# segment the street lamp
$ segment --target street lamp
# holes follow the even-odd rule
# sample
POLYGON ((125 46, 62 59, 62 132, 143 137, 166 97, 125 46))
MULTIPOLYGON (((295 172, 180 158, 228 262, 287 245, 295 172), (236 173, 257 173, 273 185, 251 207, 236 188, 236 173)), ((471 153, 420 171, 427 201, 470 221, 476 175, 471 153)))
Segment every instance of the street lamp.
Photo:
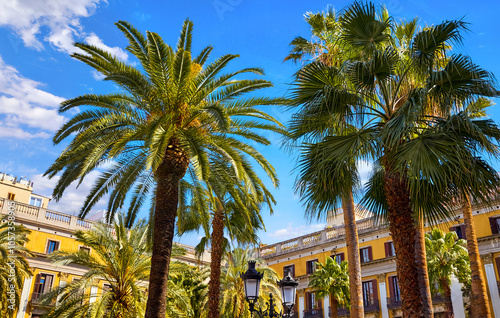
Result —
POLYGON ((291 317, 291 313, 295 304, 296 289, 298 282, 293 279, 288 271, 286 276, 282 280, 277 282, 278 285, 281 289, 283 304, 285 311, 284 315, 275 311, 275 306, 272 294, 270 292, 269 299, 268 308, 264 310, 255 308, 255 304, 259 297, 259 292, 260 282, 264 274, 258 272, 255 268, 256 261, 248 261, 248 270, 243 274, 241 274, 241 278, 243 279, 245 288, 245 297, 249 305, 250 313, 256 312, 261 318, 267 316, 270 318, 291 317))

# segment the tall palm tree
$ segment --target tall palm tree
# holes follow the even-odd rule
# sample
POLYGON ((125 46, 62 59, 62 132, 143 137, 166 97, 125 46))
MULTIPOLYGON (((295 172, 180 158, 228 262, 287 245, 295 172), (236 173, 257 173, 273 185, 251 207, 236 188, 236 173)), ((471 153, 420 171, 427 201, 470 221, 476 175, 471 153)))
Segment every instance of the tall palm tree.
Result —
POLYGON ((104 223, 98 223, 90 230, 75 232, 76 241, 90 248, 90 252, 81 251, 58 251, 50 255, 50 260, 57 266, 72 264, 78 264, 89 269, 80 279, 74 280, 60 289, 56 289, 49 293, 42 301, 48 303, 53 302, 57 299, 58 306, 44 316, 48 318, 60 318, 64 317, 85 318, 103 317, 128 318, 144 317, 145 310, 147 281, 151 267, 151 253, 148 241, 148 225, 140 221, 128 230, 125 218, 119 213, 116 221, 110 226, 104 223), (93 286, 97 286, 102 281, 108 286, 100 296, 90 294, 88 290, 93 286))
MULTIPOLYGON (((466 226, 467 247, 470 259, 472 275, 471 290, 471 304, 472 314, 476 317, 486 317, 490 315, 489 311, 488 298, 478 247, 471 207, 471 197, 479 204, 490 205, 500 190, 500 177, 494 169, 481 156, 483 152, 498 158, 500 143, 500 128, 493 120, 485 118, 488 108, 492 106, 492 101, 480 97, 468 103, 461 101, 459 107, 459 111, 454 112, 445 117, 436 119, 431 132, 406 144, 408 149, 419 147, 423 140, 434 139, 433 144, 427 143, 430 150, 427 156, 423 158, 425 162, 420 165, 414 173, 433 181, 434 187, 433 192, 447 195, 441 200, 450 200, 453 205, 460 205, 463 213, 466 226), (448 182, 435 182, 436 178, 432 174, 437 168, 444 171, 448 182), (444 153, 436 149, 445 143, 455 146, 444 153), (424 163, 428 169, 420 168, 424 163)), ((411 169, 422 159, 408 156, 415 153, 415 148, 400 159, 413 162, 411 169)), ((426 193, 430 191, 420 191, 426 193)))
POLYGON ((315 292, 319 299, 323 299, 324 297, 329 296, 331 305, 330 312, 330 317, 334 318, 338 317, 338 305, 349 306, 350 302, 349 281, 349 273, 347 261, 343 261, 339 264, 329 257, 327 257, 324 265, 320 262, 316 263, 318 267, 315 272, 311 275, 308 286, 314 288, 315 292))
MULTIPOLYGON (((449 102, 460 95, 477 96, 493 96, 497 94, 491 75, 460 54, 450 54, 448 47, 461 41, 461 31, 465 29, 464 21, 448 21, 419 30, 414 22, 398 24, 386 14, 377 14, 373 4, 354 3, 345 10, 341 19, 342 33, 340 39, 361 52, 356 58, 348 61, 340 68, 326 66, 320 63, 312 63, 301 69, 296 85, 304 96, 309 94, 318 114, 332 114, 342 119, 339 125, 344 130, 341 135, 324 137, 315 166, 324 167, 336 161, 345 162, 359 158, 370 158, 376 162, 377 175, 382 181, 385 200, 386 214, 396 250, 396 261, 402 296, 402 308, 404 316, 413 317, 431 316, 432 310, 425 296, 429 294, 421 276, 424 272, 421 267, 425 253, 418 234, 419 221, 425 216, 430 219, 446 217, 450 213, 440 205, 434 206, 413 198, 418 197, 414 185, 416 181, 421 181, 420 174, 408 174, 408 166, 411 162, 398 160, 406 148, 406 143, 432 127, 433 118, 428 114, 446 114, 457 105, 449 102)), ((429 149, 422 145, 421 150, 414 154, 423 157, 428 155, 429 149)), ((448 178, 439 174, 439 169, 432 172, 447 184, 448 178)), ((442 153, 449 149, 447 144, 440 143, 442 153)))
MULTIPOLYGON (((434 228, 431 233, 426 234, 425 240, 427 260, 429 275, 429 279, 431 283, 431 290, 433 293, 442 292, 445 297, 445 303, 446 309, 450 318, 454 318, 453 308, 451 298, 451 277, 454 276, 461 278, 470 277, 470 269, 469 258, 466 246, 466 241, 458 238, 457 234, 452 231, 445 235, 439 228, 434 228)), ((461 284, 466 282, 458 280, 461 284)))
POLYGON ((20 305, 20 298, 25 278, 32 277, 32 271, 26 257, 33 257, 30 251, 23 246, 29 241, 28 236, 30 231, 23 226, 15 224, 14 221, 7 216, 1 216, 0 221, 0 311, 3 317, 14 317, 20 305))
MULTIPOLYGON (((317 166, 311 163, 310 153, 312 145, 302 148, 301 159, 299 163, 300 174, 297 189, 302 198, 306 203, 306 213, 312 218, 320 218, 329 210, 335 210, 337 203, 341 201, 346 236, 347 254, 349 262, 350 278, 351 317, 363 318, 364 314, 362 295, 361 267, 359 252, 358 236, 354 211, 354 202, 352 189, 356 187, 358 182, 355 161, 340 162, 327 173, 322 173, 324 180, 318 173, 317 166), (334 172, 334 168, 339 170, 334 172)), ((341 67, 343 63, 355 55, 356 50, 351 46, 341 44, 338 40, 342 32, 339 15, 330 7, 326 12, 314 14, 310 12, 306 13, 305 18, 310 26, 312 41, 307 40, 302 37, 296 37, 290 44, 292 48, 290 54, 284 59, 298 61, 310 57, 315 61, 330 67, 341 67)), ((339 134, 342 130, 337 129, 338 120, 343 119, 326 112, 318 112, 315 97, 299 89, 295 91, 294 97, 295 105, 301 107, 293 117, 289 125, 290 139, 296 143, 300 141, 310 143, 321 141, 326 136, 339 134)), ((300 70, 297 75, 301 75, 300 70)))
MULTIPOLYGON (((221 306, 222 312, 221 316, 224 318, 235 318, 233 317, 247 318, 251 317, 248 304, 245 299, 244 283, 240 275, 248 270, 248 260, 256 260, 257 270, 265 275, 261 281, 259 301, 257 305, 262 307, 269 298, 269 294, 272 293, 276 304, 281 306, 281 295, 276 283, 279 278, 279 276, 272 268, 265 266, 263 260, 255 256, 256 254, 247 249, 237 248, 231 252, 226 254, 227 265, 223 269, 221 278, 222 296, 222 301, 221 306)), ((277 311, 280 312, 281 307, 279 307, 277 311)))
POLYGON ((130 42, 127 49, 140 62, 138 67, 125 63, 103 49, 84 43, 75 44, 83 53, 74 53, 73 57, 91 66, 120 88, 120 92, 101 95, 83 95, 63 102, 59 111, 66 112, 82 106, 88 106, 70 120, 56 133, 53 141, 57 144, 70 137, 72 141, 46 173, 50 177, 63 172, 53 192, 54 199, 60 199, 68 185, 77 180, 82 181, 92 170, 101 168, 105 170, 96 181, 80 212, 80 217, 85 216, 98 200, 109 194, 109 219, 130 198, 127 221, 130 226, 148 194, 154 193, 152 263, 146 313, 147 318, 165 318, 168 276, 179 196, 179 185, 189 167, 193 168, 200 179, 207 179, 210 174, 209 159, 213 154, 221 154, 238 172, 242 169, 244 157, 252 158, 273 178, 274 170, 255 148, 242 141, 247 140, 265 145, 270 144, 268 140, 254 132, 254 128, 281 132, 280 124, 272 117, 254 106, 284 103, 279 99, 254 97, 244 98, 245 93, 272 86, 270 82, 260 79, 240 79, 243 74, 264 74, 260 68, 247 68, 224 74, 223 70, 237 55, 225 55, 210 63, 206 63, 212 50, 209 45, 193 58, 191 51, 193 23, 187 19, 183 25, 177 46, 173 48, 165 43, 157 33, 147 31, 145 36, 126 22, 121 21, 116 24, 130 42))
POLYGON ((203 194, 204 200, 193 194, 197 187, 191 184, 197 181, 182 184, 191 188, 191 202, 189 206, 182 201, 180 205, 179 234, 183 234, 187 230, 193 230, 201 227, 205 229, 209 227, 207 223, 211 222, 212 234, 206 231, 206 235, 196 247, 197 255, 202 255, 207 245, 211 244, 211 257, 209 291, 209 310, 208 317, 213 318, 220 317, 219 303, 221 266, 223 253, 230 251, 230 242, 235 241, 240 244, 256 244, 258 240, 256 230, 264 228, 260 212, 262 203, 266 203, 272 210, 271 205, 276 202, 261 180, 252 169, 251 165, 245 165, 240 174, 241 183, 236 173, 228 164, 224 162, 224 158, 219 158, 211 161, 212 169, 212 174, 207 181, 203 194), (213 216, 209 219, 201 216, 206 207, 207 201, 213 216), (228 232, 229 240, 224 237, 225 228, 228 232))

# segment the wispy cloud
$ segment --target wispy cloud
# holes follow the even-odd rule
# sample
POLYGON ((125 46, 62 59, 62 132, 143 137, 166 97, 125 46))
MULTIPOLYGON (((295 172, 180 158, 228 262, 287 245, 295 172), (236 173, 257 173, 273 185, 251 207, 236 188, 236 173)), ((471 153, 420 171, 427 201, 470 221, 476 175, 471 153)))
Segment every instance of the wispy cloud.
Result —
POLYGON ((58 114, 57 108, 64 98, 54 95, 39 88, 42 83, 23 77, 15 68, 5 63, 0 56, 0 114, 3 118, 0 122, 0 137, 10 137, 19 139, 46 138, 50 136, 47 132, 53 132, 59 128, 65 121, 65 117, 58 114))
POLYGON ((293 238, 310 233, 322 230, 326 227, 326 223, 321 223, 305 225, 299 225, 297 226, 292 223, 288 223, 288 226, 285 228, 279 229, 269 233, 268 234, 269 237, 281 240, 285 240, 293 238))

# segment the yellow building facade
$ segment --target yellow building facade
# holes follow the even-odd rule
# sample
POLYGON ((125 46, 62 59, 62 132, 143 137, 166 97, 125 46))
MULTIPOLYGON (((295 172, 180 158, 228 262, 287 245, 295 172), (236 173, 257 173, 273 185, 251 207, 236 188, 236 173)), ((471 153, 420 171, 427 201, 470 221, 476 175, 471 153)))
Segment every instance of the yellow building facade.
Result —
MULTIPOLYGON (((299 280, 296 299, 295 314, 296 318, 326 318, 330 316, 329 299, 318 300, 314 295, 314 291, 308 287, 309 278, 315 269, 314 262, 325 262, 326 258, 331 257, 338 261, 347 260, 344 225, 340 224, 342 219, 341 210, 334 217, 330 212, 327 227, 323 230, 274 244, 261 247, 260 254, 267 264, 281 275, 287 270, 291 270, 295 278, 299 280)), ((359 208, 356 210, 364 212, 356 214, 360 250, 363 298, 366 317, 393 318, 402 317, 401 301, 397 279, 395 256, 391 237, 387 224, 376 223, 369 212, 359 208)), ((500 285, 500 201, 492 207, 473 206, 474 221, 490 303, 492 317, 500 318, 500 299, 499 295, 500 285)), ((454 277, 451 288, 455 318, 465 318, 465 309, 468 299, 462 294, 461 285, 454 277)), ((451 230, 456 231, 460 238, 465 238, 464 221, 460 211, 456 211, 454 222, 441 222, 438 227, 446 232, 451 230)), ((446 317, 443 299, 439 294, 432 297, 435 317, 446 317)), ((348 316, 349 312, 341 307, 337 313, 341 316, 348 316)), ((430 227, 426 224, 426 231, 431 231, 430 227)))
MULTIPOLYGON (((92 254, 92 251, 75 240, 74 235, 75 231, 91 229, 95 222, 87 219, 81 219, 75 216, 47 209, 50 198, 33 193, 33 183, 29 180, 17 178, 11 175, 0 173, 0 210, 2 214, 8 214, 9 207, 15 206, 15 223, 23 225, 30 230, 29 241, 26 246, 36 257, 28 259, 33 275, 32 277, 25 279, 21 295, 21 299, 16 318, 37 318, 49 309, 40 305, 38 300, 41 295, 57 287, 63 287, 70 282, 83 276, 88 268, 72 264, 56 267, 46 257, 51 253, 58 250, 75 251, 82 249, 92 254)), ((186 250, 186 254, 178 259, 192 265, 206 265, 210 263, 210 252, 205 253, 201 259, 197 259, 193 247, 177 243, 186 250)), ((106 282, 102 281, 88 291, 92 295, 98 296, 105 287, 106 282)))

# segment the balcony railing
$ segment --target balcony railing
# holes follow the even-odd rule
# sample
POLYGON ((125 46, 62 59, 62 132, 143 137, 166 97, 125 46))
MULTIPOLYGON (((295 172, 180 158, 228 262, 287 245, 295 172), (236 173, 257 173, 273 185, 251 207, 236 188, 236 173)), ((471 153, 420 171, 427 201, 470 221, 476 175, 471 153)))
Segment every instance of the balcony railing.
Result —
POLYGON ((373 312, 380 311, 379 301, 372 301, 371 302, 365 303, 364 306, 364 311, 367 312, 373 312))
POLYGON ((446 300, 445 296, 438 294, 434 294, 436 295, 432 295, 432 302, 433 304, 442 303, 446 301, 446 300))
POLYGON ((394 298, 396 297, 390 298, 392 297, 387 297, 387 308, 390 309, 400 308, 401 306, 401 299, 399 298, 394 298))
POLYGON ((317 309, 304 310, 304 318, 323 318, 323 309, 319 308, 317 309))
POLYGON ((31 298, 31 305, 34 306, 38 306, 51 307, 55 306, 55 300, 52 300, 48 305, 43 296, 47 294, 45 293, 32 293, 31 298))
MULTIPOLYGON (((340 316, 348 316, 350 315, 350 311, 347 308, 339 306, 337 312, 339 317, 340 316)), ((332 316, 332 312, 330 307, 329 310, 330 308, 329 313, 329 317, 331 317, 332 316)))

